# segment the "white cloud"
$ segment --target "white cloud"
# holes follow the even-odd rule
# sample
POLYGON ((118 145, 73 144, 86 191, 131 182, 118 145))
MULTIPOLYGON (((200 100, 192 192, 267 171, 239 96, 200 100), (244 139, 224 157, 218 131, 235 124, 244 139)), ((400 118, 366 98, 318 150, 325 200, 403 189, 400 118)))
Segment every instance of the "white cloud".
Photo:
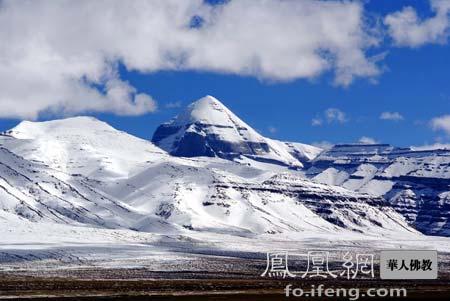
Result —
POLYGON ((348 121, 346 114, 342 111, 336 108, 329 108, 326 110, 319 116, 314 117, 311 121, 311 125, 314 126, 321 126, 326 122, 329 124, 334 123, 338 123, 342 124, 348 121))
POLYGON ((325 111, 325 116, 328 123, 338 122, 339 123, 344 123, 348 121, 348 120, 345 113, 342 111, 338 109, 334 108, 330 108, 325 111))
POLYGON ((433 130, 438 131, 436 130, 441 130, 445 132, 446 134, 450 135, 450 115, 444 115, 442 116, 433 118, 430 123, 431 126, 433 130))
POLYGON ((313 78, 328 70, 334 70, 336 84, 347 85, 357 76, 372 77, 378 75, 380 71, 373 61, 366 57, 364 50, 377 44, 379 40, 365 30, 363 4, 355 2, 296 0, 283 1, 275 0, 263 1, 230 1, 205 18, 207 21, 204 30, 200 31, 206 39, 186 62, 190 65, 210 70, 255 76, 275 80, 289 80, 297 78, 313 78))
POLYGON ((232 1, 222 5, 212 6, 201 0, 129 1, 112 0, 108 1, 53 1, 49 0, 23 1, 3 0, 0 4, 0 117, 36 118, 43 113, 75 114, 87 111, 109 112, 125 115, 142 114, 156 110, 156 102, 148 95, 142 94, 121 78, 117 71, 119 62, 128 70, 149 73, 161 70, 199 70, 253 76, 268 80, 282 81, 303 78, 312 79, 326 72, 334 72, 336 84, 349 85, 355 77, 375 78, 380 72, 375 59, 367 57, 366 50, 377 46, 378 38, 366 29, 363 3, 347 1, 276 0, 254 1, 232 1), (191 18, 197 15, 205 20, 200 28, 189 28, 191 18))
POLYGON ((364 144, 377 144, 378 142, 373 138, 365 136, 361 137, 358 141, 359 143, 364 144))
POLYGON ((400 113, 396 112, 382 112, 379 118, 382 120, 399 121, 404 120, 404 118, 400 113))
POLYGON ((424 20, 421 20, 418 16, 414 8, 410 7, 406 7, 402 10, 388 15, 384 18, 384 22, 388 27, 389 33, 396 45, 403 46, 418 47, 427 43, 446 43, 449 37, 450 25, 450 1, 446 0, 432 0, 430 2, 432 11, 436 14, 434 16, 424 20))

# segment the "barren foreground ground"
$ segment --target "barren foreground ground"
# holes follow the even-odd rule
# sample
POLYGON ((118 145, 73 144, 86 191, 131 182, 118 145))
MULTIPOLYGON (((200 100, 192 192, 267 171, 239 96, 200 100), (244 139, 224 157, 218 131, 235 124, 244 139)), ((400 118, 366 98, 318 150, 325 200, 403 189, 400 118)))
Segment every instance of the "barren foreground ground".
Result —
MULTIPOLYGON (((91 268, 49 269, 6 271, 0 273, 0 298, 18 298, 38 300, 56 299, 73 300, 288 300, 284 294, 284 289, 288 284, 308 290, 314 285, 324 284, 325 287, 344 288, 359 288, 363 291, 368 288, 406 288, 408 292, 408 299, 417 299, 422 298, 447 300, 450 295, 450 274, 445 272, 448 268, 448 261, 441 261, 439 280, 419 281, 381 281, 377 275, 375 280, 362 279, 356 280, 341 280, 279 279, 260 278, 259 274, 265 266, 264 259, 244 259, 240 258, 204 256, 188 264, 184 262, 178 270, 167 271, 168 266, 163 267, 159 270, 153 270, 146 268, 91 268), (193 267, 191 271, 187 266, 193 267)), ((290 297, 289 300, 304 300, 306 299, 290 297)), ((323 300, 323 298, 315 297, 310 300, 323 300)))
MULTIPOLYGON (((446 299, 450 296, 450 239, 441 237, 430 237, 417 235, 413 237, 378 237, 334 235, 329 234, 320 236, 315 233, 301 233, 301 237, 288 239, 276 236, 252 238, 223 234, 193 233, 186 235, 161 235, 125 230, 107 230, 103 229, 30 224, 28 228, 7 226, 0 228, 0 298, 47 298, 73 300, 105 299, 200 300, 285 300, 283 291, 287 284, 308 289, 314 284, 337 288, 377 288, 407 288, 409 297, 430 297, 446 299), (289 251, 289 270, 299 272, 304 271, 306 266, 306 252, 314 250, 321 250, 330 252, 330 269, 336 271, 341 268, 343 255, 347 252, 354 254, 375 254, 375 265, 380 251, 385 249, 406 250, 430 249, 439 251, 439 279, 431 281, 380 281, 377 274, 374 280, 365 279, 349 280, 343 279, 323 281, 293 278, 283 280, 260 277, 266 267, 266 253, 281 250, 289 251)), ((311 300, 321 300, 316 296, 311 300)), ((375 273, 380 269, 376 265, 375 273)))

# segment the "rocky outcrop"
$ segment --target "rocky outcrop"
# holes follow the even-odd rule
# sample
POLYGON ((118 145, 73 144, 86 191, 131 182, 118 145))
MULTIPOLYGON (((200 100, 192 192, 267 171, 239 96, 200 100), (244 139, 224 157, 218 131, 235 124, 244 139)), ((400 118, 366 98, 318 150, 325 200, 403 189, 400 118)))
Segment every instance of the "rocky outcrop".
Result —
POLYGON ((384 144, 373 144, 367 145, 353 144, 337 145, 328 151, 324 152, 311 162, 311 166, 306 174, 315 181, 322 183, 341 186, 345 188, 382 197, 389 201, 395 210, 405 216, 410 224, 423 233, 433 235, 450 236, 450 150, 441 149, 429 150, 416 150, 409 148, 398 148, 384 144))

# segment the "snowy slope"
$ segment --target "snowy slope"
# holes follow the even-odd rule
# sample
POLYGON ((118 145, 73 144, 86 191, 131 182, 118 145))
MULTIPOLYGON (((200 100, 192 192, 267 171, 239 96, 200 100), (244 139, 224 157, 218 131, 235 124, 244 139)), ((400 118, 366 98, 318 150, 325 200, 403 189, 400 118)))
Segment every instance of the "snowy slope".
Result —
POLYGON ((383 197, 390 201, 393 207, 407 218, 410 223, 419 230, 428 234, 450 236, 450 150, 441 149, 427 150, 415 150, 408 148, 397 148, 383 144, 362 145, 354 144, 352 145, 337 145, 328 151, 322 153, 312 161, 312 167, 308 169, 307 174, 314 180, 321 183, 332 185, 338 185, 348 189, 383 197))
MULTIPOLYGON (((104 123, 91 118, 80 117, 40 123, 24 122, 0 137, 1 151, 0 156, 3 194, 10 195, 1 200, 3 210, 32 221, 63 223, 120 229, 129 229, 157 233, 207 232, 249 236, 265 234, 314 233, 332 233, 355 231, 372 235, 402 232, 415 233, 405 223, 404 218, 389 208, 383 199, 357 193, 341 188, 317 184, 303 178, 301 173, 287 169, 271 168, 271 164, 263 163, 257 166, 242 164, 224 159, 207 157, 189 158, 172 157, 150 143, 116 130, 104 123)), ((263 140, 270 144, 279 144, 279 142, 263 140)))
POLYGON ((0 146, 0 209, 24 219, 37 222, 52 222, 64 224, 83 225, 88 225, 106 228, 112 228, 131 227, 130 221, 137 217, 129 206, 109 197, 105 194, 92 188, 89 180, 81 176, 71 176, 49 168, 44 165, 26 160, 12 153, 6 149, 0 146))
MULTIPOLYGON (((192 161, 189 165, 184 162, 167 162, 156 165, 114 187, 111 194, 120 192, 122 200, 138 210, 161 217, 165 222, 178 225, 191 230, 242 235, 269 233, 283 233, 312 231, 334 233, 344 229, 367 233, 377 233, 393 231, 412 232, 401 216, 387 206, 384 200, 350 192, 346 190, 312 183, 302 178, 301 175, 263 173, 248 166, 246 171, 238 171, 239 166, 235 166, 235 171, 227 172, 222 169, 233 163, 221 162, 210 165, 209 160, 203 161, 192 161), (151 183, 147 182, 149 178, 153 179, 151 183), (246 173, 246 177, 241 176, 246 173)), ((147 223, 144 221, 138 229, 146 230, 147 223)))
MULTIPOLYGON (((440 262, 444 265, 449 262, 442 257, 450 248, 450 239, 442 237, 432 237, 408 233, 385 235, 366 235, 352 231, 342 231, 331 233, 320 233, 312 231, 296 233, 291 231, 288 236, 267 234, 260 235, 256 238, 224 234, 190 231, 183 234, 172 235, 133 231, 129 230, 82 227, 42 222, 38 223, 21 219, 0 210, 0 272, 34 272, 51 277, 58 271, 65 276, 68 268, 76 273, 80 268, 82 273, 89 271, 96 273, 100 268, 113 269, 122 268, 126 269, 127 277, 141 278, 144 274, 137 275, 131 270, 148 271, 155 271, 153 277, 164 277, 169 272, 175 272, 178 278, 183 276, 179 273, 196 271, 202 274, 213 271, 229 276, 237 267, 247 275, 259 276, 264 270, 266 252, 274 250, 287 250, 292 254, 304 254, 305 250, 330 250, 330 261, 339 260, 340 252, 348 251, 360 254, 375 254, 383 249, 434 249, 440 252, 440 262)), ((111 270, 105 270, 109 278, 111 270)))
POLYGON ((57 120, 45 122, 34 122, 24 121, 14 128, 5 132, 0 137, 0 145, 29 160, 43 163, 54 169, 71 174, 81 174, 94 178, 99 178, 104 180, 130 176, 133 172, 140 169, 145 162, 166 157, 165 152, 146 141, 117 130, 105 123, 90 117, 75 117, 62 120, 57 120))
POLYGON ((191 157, 205 156, 212 157, 217 157, 234 160, 239 160, 243 157, 258 161, 279 164, 292 167, 303 167, 302 163, 315 157, 321 150, 312 146, 282 142, 265 138, 244 122, 215 98, 211 96, 206 96, 190 105, 181 113, 169 122, 161 125, 154 134, 152 141, 157 145, 171 154, 176 156, 191 157))

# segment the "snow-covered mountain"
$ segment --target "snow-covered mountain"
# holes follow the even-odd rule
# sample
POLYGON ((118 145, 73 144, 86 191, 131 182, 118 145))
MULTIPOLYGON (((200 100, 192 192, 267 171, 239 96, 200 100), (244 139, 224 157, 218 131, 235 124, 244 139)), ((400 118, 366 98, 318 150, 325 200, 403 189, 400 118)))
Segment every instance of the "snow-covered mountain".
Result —
POLYGON ((27 220, 36 222, 41 221, 65 224, 86 225, 108 228, 127 228, 131 226, 129 222, 135 216, 129 206, 111 198, 101 191, 94 189, 92 183, 81 175, 69 175, 50 168, 42 164, 27 160, 0 146, 0 208, 3 219, 9 215, 14 215, 27 220))
POLYGON ((162 124, 155 132, 151 141, 174 156, 193 157, 203 156, 216 157, 238 161, 248 159, 269 163, 279 164, 291 167, 303 167, 302 163, 310 160, 322 151, 316 147, 299 143, 291 143, 265 138, 244 122, 215 98, 211 96, 207 96, 188 106, 186 110, 167 123, 162 124))
MULTIPOLYGON (((307 145, 273 140, 262 136, 241 120, 215 98, 208 96, 192 104, 182 113, 169 122, 160 126, 154 134, 153 141, 173 155, 189 157, 206 156, 215 156, 258 167, 255 161, 279 164, 291 167, 303 167, 307 176, 317 183, 340 186, 349 190, 368 194, 388 200, 392 207, 407 218, 408 222, 423 233, 450 236, 450 150, 415 150, 407 148, 397 148, 389 145, 373 144, 338 145, 326 151, 307 145)), ((263 169, 269 167, 258 166, 263 169)))
MULTIPOLYGON (((304 177, 302 172, 290 169, 289 161, 297 159, 286 150, 303 152, 302 146, 270 141, 249 128, 240 130, 242 135, 253 141, 276 145, 286 153, 272 146, 265 152, 246 157, 249 161, 258 156, 274 163, 244 164, 216 157, 174 157, 149 142, 117 130, 93 118, 79 117, 46 122, 23 122, 0 136, 0 204, 2 220, 21 220, 102 228, 131 229, 155 233, 174 234, 195 232, 228 234, 242 236, 254 236, 276 234, 288 237, 295 234, 358 233, 375 236, 397 233, 416 233, 406 223, 404 218, 394 210, 381 198, 333 186, 314 183, 304 177)), ((205 123, 223 124, 223 107, 216 101, 208 97, 191 106, 188 110, 193 111, 206 102, 208 106, 219 106, 218 117, 207 114, 205 123)), ((220 141, 231 138, 227 134, 243 137, 226 126, 220 141)), ((221 127, 214 126, 211 131, 220 131, 221 127)), ((197 120, 201 114, 192 113, 197 120)), ((184 121, 190 117, 182 114, 184 121)), ((233 119, 238 118, 225 111, 233 119)), ((239 147, 232 143, 230 147, 239 147)))
POLYGON ((56 120, 44 122, 36 122, 24 121, 12 129, 1 134, 0 145, 4 145, 11 151, 31 161, 43 163, 56 170, 72 174, 79 174, 104 180, 125 177, 140 169, 148 161, 166 156, 165 152, 151 143, 115 129, 109 125, 92 117, 75 117, 61 120, 56 120))
POLYGON ((312 161, 312 166, 307 171, 307 175, 315 181, 323 184, 338 185, 350 190, 367 193, 385 198, 399 212, 407 218, 408 222, 421 232, 434 235, 450 236, 450 150, 446 149, 422 150, 416 150, 409 148, 398 148, 384 144, 348 144, 346 145, 336 145, 331 149, 322 153, 312 161))

